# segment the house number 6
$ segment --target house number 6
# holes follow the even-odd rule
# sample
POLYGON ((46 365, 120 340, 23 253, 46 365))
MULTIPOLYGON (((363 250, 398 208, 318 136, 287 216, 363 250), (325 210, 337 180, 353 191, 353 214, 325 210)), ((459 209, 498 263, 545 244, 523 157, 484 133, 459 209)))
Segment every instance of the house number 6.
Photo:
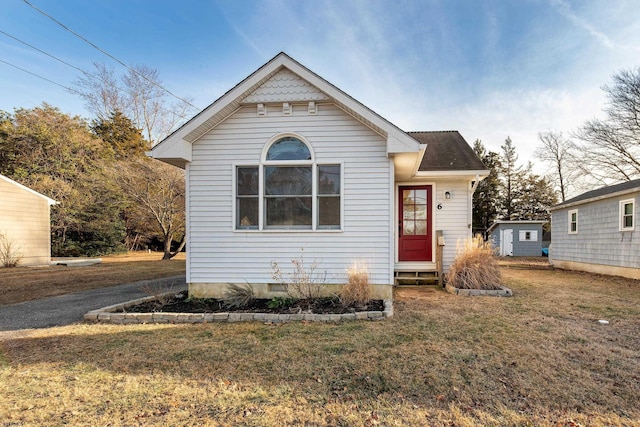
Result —
POLYGON ((437 209, 440 210, 443 208, 442 204, 441 203, 437 205, 437 209))

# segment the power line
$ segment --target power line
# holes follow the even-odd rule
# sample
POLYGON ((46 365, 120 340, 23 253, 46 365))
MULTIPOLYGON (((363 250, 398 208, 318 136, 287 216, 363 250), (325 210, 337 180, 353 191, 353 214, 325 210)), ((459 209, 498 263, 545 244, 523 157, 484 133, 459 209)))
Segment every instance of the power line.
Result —
POLYGON ((91 75, 91 74, 82 69, 59 58, 40 49, 16 37, 9 34, 2 30, 0 30, 0 33, 33 49, 45 55, 46 55, 63 64, 73 68, 81 72, 86 75, 87 74, 91 75))
POLYGON ((130 67, 120 60, 111 54, 96 45, 81 35, 77 33, 53 17, 32 4, 27 0, 22 0, 28 5, 63 28, 105 55, 117 62, 130 71, 136 74, 175 98, 197 110, 200 110, 187 100, 176 95, 172 92, 161 85, 130 67))
POLYGON ((42 76, 15 65, 4 60, 0 59, 0 63, 1 62, 12 67, 29 74, 33 76, 37 77, 50 83, 54 84, 74 93, 78 93, 77 91, 61 84, 42 76))

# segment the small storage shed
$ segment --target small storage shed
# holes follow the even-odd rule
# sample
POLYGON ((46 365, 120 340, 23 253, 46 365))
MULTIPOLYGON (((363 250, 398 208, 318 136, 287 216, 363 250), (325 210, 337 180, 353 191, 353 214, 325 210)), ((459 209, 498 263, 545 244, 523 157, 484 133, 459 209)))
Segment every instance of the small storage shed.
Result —
POLYGON ((584 193, 551 208, 552 222, 552 237, 553 241, 550 253, 550 260, 555 267, 604 274, 617 275, 636 279, 640 279, 640 228, 637 224, 640 213, 640 178, 619 184, 601 188, 584 193))
POLYGON ((46 266, 50 264, 51 256, 50 207, 57 202, 0 174, 0 232, 13 247, 20 256, 19 266, 46 266))
POLYGON ((490 239, 500 256, 542 256, 542 247, 543 225, 548 221, 540 220, 527 220, 511 221, 501 220, 495 222, 489 227, 488 231, 490 239))

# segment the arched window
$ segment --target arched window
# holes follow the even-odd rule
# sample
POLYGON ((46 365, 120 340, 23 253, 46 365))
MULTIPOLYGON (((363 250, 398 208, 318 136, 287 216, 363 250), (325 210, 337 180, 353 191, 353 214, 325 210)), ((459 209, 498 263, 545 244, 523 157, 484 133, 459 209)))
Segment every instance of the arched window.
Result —
POLYGON ((299 139, 294 137, 283 137, 272 143, 267 152, 265 160, 268 161, 304 160, 312 160, 311 152, 305 143, 299 139))
POLYGON ((237 166, 236 171, 236 229, 305 229, 309 230, 326 229, 340 229, 341 221, 341 165, 315 163, 313 152, 310 145, 297 136, 287 135, 275 139, 266 145, 260 166, 237 166))

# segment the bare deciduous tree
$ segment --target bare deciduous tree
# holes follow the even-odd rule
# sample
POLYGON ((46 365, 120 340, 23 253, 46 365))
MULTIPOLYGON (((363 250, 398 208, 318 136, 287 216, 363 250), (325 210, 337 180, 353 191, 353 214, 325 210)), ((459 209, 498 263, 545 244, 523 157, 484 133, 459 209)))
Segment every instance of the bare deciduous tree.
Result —
POLYGON ((115 178, 120 185, 125 195, 132 203, 132 208, 139 210, 141 215, 156 223, 162 235, 164 247, 163 259, 171 259, 184 248, 186 241, 184 225, 185 221, 185 191, 184 172, 176 167, 154 160, 141 158, 130 162, 121 162, 114 172, 115 178), (172 245, 175 240, 179 241, 178 248, 172 252, 172 245))
POLYGON ((550 165, 550 174, 557 187, 560 192, 561 197, 561 201, 565 201, 570 187, 573 187, 574 179, 576 175, 576 167, 577 161, 574 156, 576 149, 575 144, 569 139, 564 138, 561 132, 548 131, 538 133, 538 138, 542 145, 535 150, 535 156, 540 160, 550 165))
POLYGON ((606 119, 594 119, 585 123, 581 129, 577 132, 577 136, 582 142, 579 147, 581 156, 579 164, 583 173, 600 183, 607 184, 617 181, 627 181, 640 177, 640 68, 633 70, 624 70, 613 76, 613 84, 602 88, 607 93, 608 102, 604 111, 606 115, 606 119))
POLYGON ((137 127, 141 129, 146 140, 152 145, 158 142, 168 135, 187 118, 188 114, 194 110, 189 99, 181 98, 175 103, 169 102, 170 94, 162 88, 158 70, 145 65, 136 65, 131 67, 127 73, 118 78, 113 68, 101 63, 94 63, 96 73, 88 74, 76 80, 74 93, 78 94, 84 99, 86 107, 100 119, 106 119, 115 111, 122 111, 137 127))

